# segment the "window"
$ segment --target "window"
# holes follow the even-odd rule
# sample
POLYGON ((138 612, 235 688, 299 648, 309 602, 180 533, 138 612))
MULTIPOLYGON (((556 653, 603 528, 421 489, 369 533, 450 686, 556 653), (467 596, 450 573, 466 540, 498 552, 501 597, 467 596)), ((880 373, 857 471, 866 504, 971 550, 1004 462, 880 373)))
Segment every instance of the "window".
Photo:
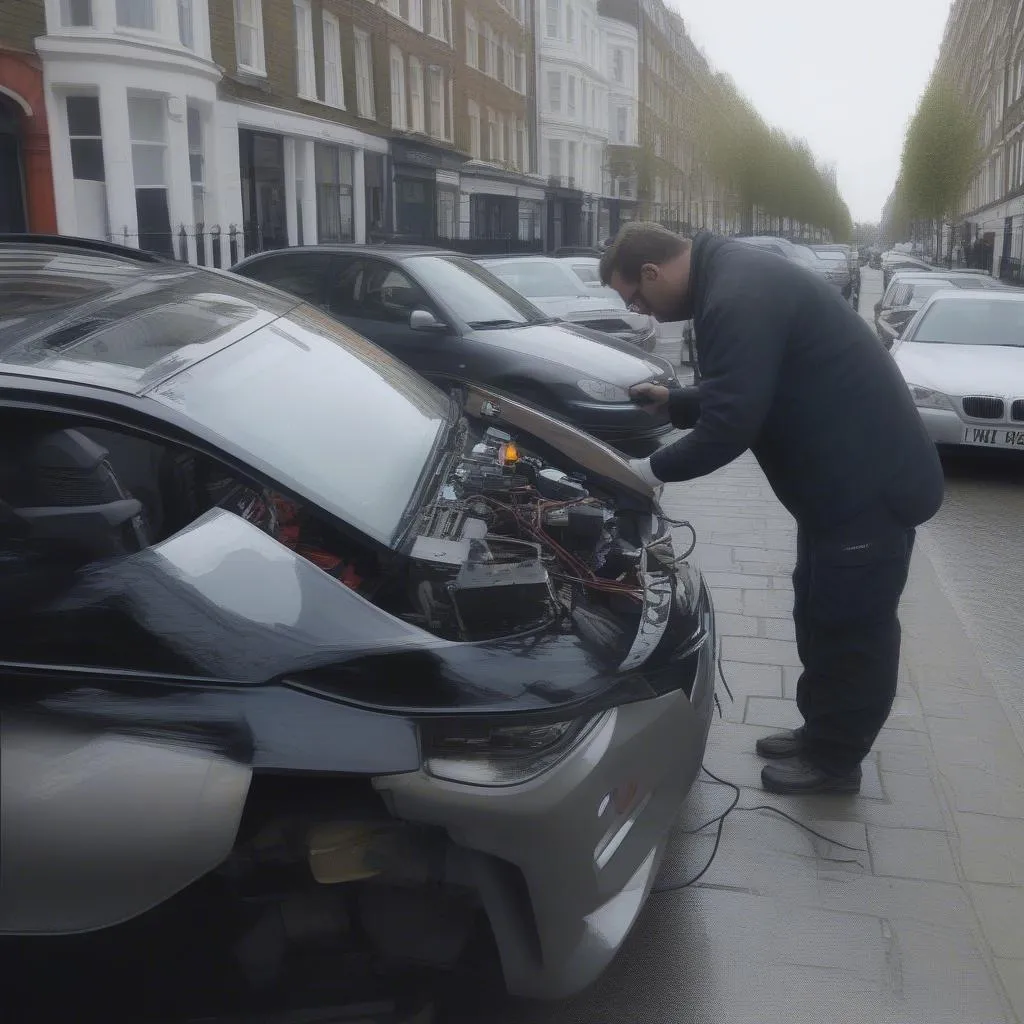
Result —
POLYGON ((320 242, 332 242, 351 241, 354 237, 353 176, 353 152, 346 148, 317 141, 315 145, 315 166, 317 205, 318 237, 320 242))
POLYGON ((515 49, 510 43, 506 43, 504 56, 503 79, 505 85, 515 91, 517 84, 516 78, 517 72, 517 61, 515 49))
POLYGON ((517 90, 522 95, 526 95, 526 57, 525 52, 519 52, 518 57, 517 90))
POLYGON ((156 27, 155 17, 154 0, 116 0, 116 18, 118 27, 154 31, 156 27))
POLYGON ((575 10, 571 5, 567 5, 566 12, 566 41, 573 44, 575 37, 575 10))
MULTIPOLYGON (((193 213, 193 223, 198 231, 205 222, 205 167, 201 111, 197 107, 190 105, 187 109, 187 132, 189 156, 190 177, 192 189, 193 213)), ((200 260, 204 255, 200 253, 200 260)))
POLYGON ((561 140, 550 139, 549 142, 549 151, 548 155, 549 163, 549 176, 561 178, 562 174, 562 144, 561 140))
POLYGON ((297 92, 300 98, 317 99, 316 88, 311 6, 308 0, 294 0, 293 9, 296 44, 296 63, 297 92))
POLYGON ((613 77, 615 81, 620 83, 624 82, 625 74, 625 58, 624 51, 620 48, 613 49, 612 60, 612 65, 613 77))
POLYGON ((393 128, 405 130, 407 122, 405 78, 405 68, 404 57, 397 47, 393 46, 390 49, 391 116, 391 123, 393 128))
POLYGON ((66 27, 89 27, 93 25, 92 14, 92 0, 61 0, 61 26, 66 27))
POLYGON ((577 170, 577 144, 574 140, 567 143, 567 174, 570 179, 574 179, 578 177, 577 170))
POLYGON ((357 108, 360 117, 373 119, 375 114, 372 68, 372 53, 369 35, 364 30, 357 29, 354 31, 355 45, 357 108))
POLYGON ((443 73, 440 67, 432 66, 429 70, 429 92, 430 114, 429 134, 433 137, 439 139, 445 138, 444 111, 444 92, 443 73))
POLYGON ((430 0, 430 19, 429 34, 449 44, 451 40, 451 0, 430 0))
POLYGON ((322 18, 323 30, 324 92, 324 102, 332 106, 345 109, 344 86, 342 68, 340 26, 336 16, 324 10, 322 18))
POLYGON ((450 76, 447 80, 446 126, 445 139, 450 142, 453 141, 454 109, 454 81, 450 76))
POLYGON ((364 265, 365 269, 362 275, 362 292, 359 315, 373 321, 407 325, 412 312, 417 309, 433 309, 432 304, 423 289, 412 281, 405 273, 391 264, 376 260, 367 260, 364 265))
POLYGON ((493 162, 498 161, 498 125, 496 112, 488 108, 487 112, 488 124, 488 159, 493 162))
POLYGON ((569 115, 574 117, 576 115, 577 97, 577 78, 571 74, 568 77, 568 88, 567 111, 569 115))
POLYGON ((469 100, 467 106, 470 135, 470 153, 473 159, 480 159, 482 154, 481 147, 481 120, 479 104, 473 100, 469 100))
POLYGON ((234 0, 235 6, 236 57, 240 69, 261 75, 265 73, 265 65, 261 0, 234 0))
POLYGON ((76 233, 84 237, 107 238, 109 231, 105 182, 105 172, 101 133, 99 102, 97 96, 68 96, 65 102, 74 182, 74 192, 77 223, 76 233))
POLYGON ((528 157, 526 149, 526 142, 525 123, 520 117, 516 122, 516 135, 517 139, 516 164, 519 170, 524 171, 528 170, 528 157))
POLYGON ((166 117, 166 100, 162 97, 128 96, 128 115, 138 227, 138 247, 173 255, 168 199, 166 117))
POLYGON ((486 74, 493 77, 497 77, 498 53, 498 42, 493 30, 490 26, 485 26, 485 56, 483 69, 486 74))
POLYGON ((472 15, 467 12, 465 16, 466 44, 466 61, 467 65, 474 68, 478 67, 479 59, 479 36, 476 22, 472 15))
POLYGON ((425 99, 423 65, 418 58, 410 57, 409 62, 410 96, 411 106, 410 127, 414 132, 425 133, 425 99))
POLYGON ((616 110, 616 141, 620 143, 626 143, 628 136, 628 108, 624 106, 619 106, 616 110))
POLYGON ((552 39, 560 38, 561 3, 560 0, 546 0, 546 37, 552 39))
POLYGON ((177 0, 177 7, 179 40, 182 45, 190 49, 194 47, 194 32, 192 0, 177 0))
POLYGON ((391 9, 402 20, 419 30, 423 31, 423 11, 422 0, 390 0, 398 6, 391 9))
POLYGON ((548 87, 549 111, 555 113, 561 113, 561 73, 556 71, 548 71, 548 87))

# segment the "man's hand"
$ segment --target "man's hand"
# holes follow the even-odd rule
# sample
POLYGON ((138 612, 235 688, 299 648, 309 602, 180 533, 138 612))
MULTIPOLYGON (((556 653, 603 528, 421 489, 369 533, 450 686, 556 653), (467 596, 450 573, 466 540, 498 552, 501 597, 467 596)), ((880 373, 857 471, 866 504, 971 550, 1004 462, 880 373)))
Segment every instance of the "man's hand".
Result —
POLYGON ((646 382, 632 386, 629 390, 630 399, 650 415, 655 416, 659 415, 667 404, 669 397, 669 390, 664 386, 646 382))

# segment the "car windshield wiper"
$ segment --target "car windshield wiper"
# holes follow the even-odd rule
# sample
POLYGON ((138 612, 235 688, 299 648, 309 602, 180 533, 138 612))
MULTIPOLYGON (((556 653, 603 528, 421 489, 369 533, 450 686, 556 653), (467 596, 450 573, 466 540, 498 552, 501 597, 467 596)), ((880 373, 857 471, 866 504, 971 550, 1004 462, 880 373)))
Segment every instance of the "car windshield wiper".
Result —
POLYGON ((494 319, 468 322, 468 326, 473 329, 488 329, 506 327, 519 327, 528 325, 529 322, 524 320, 515 320, 507 318, 498 318, 494 319))

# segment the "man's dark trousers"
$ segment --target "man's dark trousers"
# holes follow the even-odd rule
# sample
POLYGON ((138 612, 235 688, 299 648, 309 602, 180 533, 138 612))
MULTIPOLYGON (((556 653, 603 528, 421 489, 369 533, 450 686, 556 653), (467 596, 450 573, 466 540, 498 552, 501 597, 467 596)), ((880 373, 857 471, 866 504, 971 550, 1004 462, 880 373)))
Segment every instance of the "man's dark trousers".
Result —
POLYGON ((797 687, 797 705, 803 717, 803 756, 822 771, 839 776, 853 770, 866 757, 892 708, 897 687, 901 634, 898 607, 907 579, 916 530, 903 526, 884 507, 865 510, 853 521, 825 531, 812 531, 798 523, 798 558, 794 575, 794 618, 799 655, 804 668, 797 687))

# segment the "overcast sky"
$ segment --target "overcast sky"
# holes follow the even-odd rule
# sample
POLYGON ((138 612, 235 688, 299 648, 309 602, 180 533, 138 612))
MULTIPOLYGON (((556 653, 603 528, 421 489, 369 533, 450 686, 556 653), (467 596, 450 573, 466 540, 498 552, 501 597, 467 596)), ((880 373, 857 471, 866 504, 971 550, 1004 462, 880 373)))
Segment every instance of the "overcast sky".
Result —
POLYGON ((906 124, 927 81, 941 41, 951 0, 668 0, 683 16, 691 36, 716 69, 729 73, 765 119, 793 135, 805 137, 819 160, 836 162, 839 188, 855 220, 877 221, 897 174, 906 124))

